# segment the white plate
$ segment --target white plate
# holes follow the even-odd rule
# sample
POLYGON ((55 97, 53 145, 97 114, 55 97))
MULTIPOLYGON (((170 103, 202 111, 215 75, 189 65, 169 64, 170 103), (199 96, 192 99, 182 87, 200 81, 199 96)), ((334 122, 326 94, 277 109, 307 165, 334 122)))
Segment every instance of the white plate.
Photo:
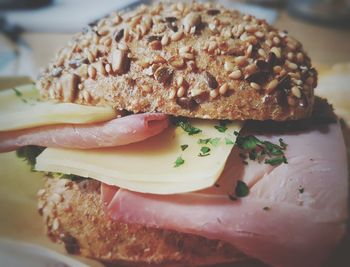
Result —
POLYGON ((0 239, 0 252, 1 266, 12 267, 19 267, 23 266, 28 267, 68 267, 72 266, 77 267, 89 267, 84 264, 63 255, 49 249, 32 244, 15 241, 8 240, 4 239, 0 239))

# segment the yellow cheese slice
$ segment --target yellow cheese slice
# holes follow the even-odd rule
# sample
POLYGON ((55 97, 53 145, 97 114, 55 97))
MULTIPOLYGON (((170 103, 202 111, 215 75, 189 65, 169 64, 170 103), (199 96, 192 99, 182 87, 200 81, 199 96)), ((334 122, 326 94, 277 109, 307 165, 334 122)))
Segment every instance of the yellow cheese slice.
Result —
POLYGON ((38 91, 36 89, 33 84, 0 91, 0 131, 6 131, 22 129, 46 125, 70 123, 78 124, 90 123, 109 120, 116 117, 116 113, 114 109, 110 107, 105 107, 87 106, 70 103, 61 103, 43 102, 39 101, 38 91))
POLYGON ((79 150, 48 148, 37 158, 36 170, 40 171, 64 173, 93 178, 108 184, 135 191, 156 194, 170 194, 187 192, 199 190, 212 186, 220 176, 226 161, 232 149, 235 138, 234 131, 238 131, 242 128, 240 123, 233 122, 226 124, 227 130, 221 133, 214 127, 219 125, 219 121, 199 120, 190 120, 191 125, 202 130, 200 134, 190 135, 180 127, 170 127, 161 134, 141 142, 119 147, 105 149, 79 150), (200 157, 201 147, 207 147, 211 150, 200 157), (199 145, 199 139, 209 139, 214 142, 199 145), (180 166, 175 167, 175 161, 179 157, 185 161, 180 166), (186 149, 182 152, 181 145, 188 145, 186 149))

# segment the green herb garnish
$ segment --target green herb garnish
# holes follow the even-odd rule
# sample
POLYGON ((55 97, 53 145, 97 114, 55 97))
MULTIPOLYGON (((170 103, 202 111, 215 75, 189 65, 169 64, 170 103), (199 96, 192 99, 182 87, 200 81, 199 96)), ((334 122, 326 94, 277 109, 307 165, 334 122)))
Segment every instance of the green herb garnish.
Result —
POLYGON ((235 190, 235 194, 236 196, 242 198, 240 197, 244 197, 248 195, 249 193, 249 188, 245 182, 238 180, 236 186, 235 190))
POLYGON ((188 133, 188 135, 194 135, 199 133, 203 131, 202 130, 191 125, 188 121, 180 120, 178 121, 177 121, 176 125, 181 127, 184 131, 188 133))
POLYGON ((265 161, 266 164, 271 164, 269 165, 275 166, 279 165, 283 163, 287 164, 288 163, 286 157, 284 156, 280 156, 282 157, 278 157, 267 159, 265 161))
POLYGON ((180 146, 182 151, 186 150, 188 147, 188 146, 189 145, 185 144, 180 146))
POLYGON ((233 145, 234 143, 231 139, 225 138, 225 144, 228 145, 233 145))
POLYGON ((209 142, 211 145, 216 146, 219 144, 220 140, 220 138, 211 138, 209 142))
POLYGON ((201 146, 200 153, 198 156, 202 157, 210 155, 209 152, 212 150, 208 147, 206 146, 203 146, 202 148, 201 146))
POLYGON ((71 174, 55 173, 49 172, 45 174, 47 175, 47 176, 52 178, 61 179, 77 180, 78 179, 89 179, 87 178, 82 177, 75 175, 71 174))
POLYGON ((227 125, 226 122, 222 121, 221 121, 219 125, 220 126, 215 126, 213 127, 219 131, 219 132, 224 133, 228 128, 225 126, 227 125))
POLYGON ((271 208, 266 206, 264 207, 263 208, 264 211, 269 211, 270 209, 271 208))
POLYGON ((209 139, 199 139, 197 143, 200 144, 208 144, 211 139, 212 138, 207 138, 209 139))
POLYGON ((304 193, 304 188, 301 186, 300 185, 298 189, 299 193, 303 194, 301 193, 304 193))
POLYGON ((252 135, 242 136, 237 132, 233 132, 237 136, 236 143, 237 147, 244 151, 248 156, 250 160, 256 160, 260 162, 264 161, 265 164, 269 164, 275 166, 284 163, 288 163, 284 153, 287 147, 287 144, 283 142, 283 139, 279 138, 279 145, 272 143, 268 141, 263 141, 252 135))
POLYGON ((174 164, 174 167, 178 167, 182 165, 182 163, 183 165, 185 161, 183 160, 181 156, 179 156, 176 160, 174 164))
POLYGON ((210 138, 206 139, 199 139, 197 143, 200 144, 208 144, 208 143, 214 146, 217 146, 220 141, 220 138, 210 138))
POLYGON ((36 158, 45 148, 43 147, 35 146, 29 145, 31 146, 27 146, 19 148, 16 152, 17 157, 21 158, 29 164, 31 168, 31 171, 34 171, 34 169, 36 162, 36 158))
POLYGON ((14 88, 11 89, 16 93, 14 94, 18 97, 22 97, 23 95, 18 89, 14 88))

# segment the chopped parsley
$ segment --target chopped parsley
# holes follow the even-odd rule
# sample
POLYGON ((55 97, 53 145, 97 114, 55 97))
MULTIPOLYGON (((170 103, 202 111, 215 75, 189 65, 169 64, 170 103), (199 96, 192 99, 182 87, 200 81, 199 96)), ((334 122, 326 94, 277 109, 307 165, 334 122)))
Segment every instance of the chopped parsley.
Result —
POLYGON ((269 164, 273 166, 279 165, 283 163, 288 163, 284 153, 287 147, 287 144, 283 142, 282 138, 279 139, 279 145, 272 143, 268 141, 263 141, 252 135, 242 136, 237 132, 233 132, 237 137, 236 144, 239 149, 243 150, 250 160, 256 160, 260 162, 264 161, 265 164, 269 164))
POLYGON ((16 152, 17 157, 21 158, 29 164, 31 168, 31 171, 34 171, 34 169, 36 162, 36 158, 44 149, 44 147, 42 147, 30 145, 31 146, 26 146, 19 148, 16 152))
POLYGON ((208 143, 214 146, 217 146, 220 141, 220 138, 210 138, 206 139, 200 139, 198 140, 198 144, 208 144, 208 143))
POLYGON ((12 88, 15 93, 16 96, 18 97, 22 97, 23 95, 18 89, 14 88, 12 88))
POLYGON ((270 209, 270 207, 266 206, 264 207, 263 208, 264 211, 269 211, 270 209))
POLYGON ((225 131, 229 128, 226 127, 227 123, 223 121, 220 121, 220 122, 219 126, 214 126, 214 128, 218 130, 218 131, 222 133, 227 132, 225 131))
POLYGON ((245 182, 238 180, 236 186, 235 191, 235 195, 240 198, 243 197, 247 196, 249 193, 249 188, 245 182))
POLYGON ((202 132, 202 130, 191 125, 188 121, 182 120, 178 120, 176 123, 176 125, 181 127, 184 131, 188 133, 188 135, 194 135, 202 132))
POLYGON ((197 143, 200 144, 208 144, 211 138, 207 138, 209 139, 199 139, 197 143))
POLYGON ((183 160, 181 156, 179 156, 174 163, 174 167, 178 167, 184 164, 185 160, 183 160))
POLYGON ((273 166, 275 166, 279 165, 283 163, 287 164, 288 163, 286 157, 284 156, 280 156, 282 157, 277 157, 269 159, 267 159, 265 160, 265 164, 269 164, 273 166))
POLYGON ((46 174, 46 175, 52 178, 65 179, 73 180, 82 179, 89 179, 87 178, 86 178, 79 176, 71 174, 55 173, 49 172, 47 173, 46 174))
POLYGON ((23 103, 28 103, 28 101, 24 98, 23 97, 22 91, 21 93, 18 89, 14 88, 12 88, 12 89, 15 93, 16 96, 20 98, 23 103))
POLYGON ((304 193, 304 188, 301 186, 299 186, 298 190, 300 194, 304 193))
POLYGON ((201 146, 200 153, 198 156, 202 157, 210 155, 209 152, 212 150, 208 147, 206 146, 203 146, 202 148, 201 146))
POLYGON ((180 146, 182 151, 186 150, 188 147, 188 146, 189 145, 185 144, 180 146))
POLYGON ((225 144, 228 145, 233 145, 234 143, 231 139, 227 138, 225 138, 225 144))
POLYGON ((211 145, 216 146, 219 144, 220 140, 220 138, 211 138, 209 142, 211 145))
MULTIPOLYGON (((25 146, 20 148, 16 151, 16 155, 20 158, 27 162, 27 164, 31 166, 31 171, 35 172, 35 169, 36 159, 39 155, 39 154, 46 148, 37 146, 31 145, 27 146, 25 146)), ((72 180, 77 179, 87 179, 85 178, 71 174, 66 174, 49 172, 48 173, 44 173, 49 177, 54 178, 64 179, 68 179, 72 180)))

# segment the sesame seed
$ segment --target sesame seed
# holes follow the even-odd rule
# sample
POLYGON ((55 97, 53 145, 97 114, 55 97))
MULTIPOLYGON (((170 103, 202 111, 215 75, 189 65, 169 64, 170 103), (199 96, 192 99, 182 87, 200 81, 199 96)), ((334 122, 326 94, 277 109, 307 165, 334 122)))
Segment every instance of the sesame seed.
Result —
POLYGON ((220 85, 219 92, 222 96, 223 95, 227 92, 228 88, 228 84, 226 83, 224 84, 221 86, 220 85))
POLYGON ((255 65, 257 64, 252 64, 248 65, 245 69, 245 71, 247 74, 251 74, 256 71, 257 66, 255 65))
POLYGON ((208 50, 209 53, 213 52, 217 47, 218 46, 216 42, 214 41, 213 41, 209 43, 208 50))
POLYGON ((109 32, 109 30, 105 28, 101 28, 103 29, 98 30, 98 34, 101 36, 104 36, 108 34, 109 32))
POLYGON ((273 38, 273 43, 276 45, 280 44, 280 39, 276 36, 274 37, 273 38))
POLYGON ((260 90, 261 88, 261 86, 259 84, 252 82, 250 83, 250 87, 251 87, 256 90, 260 90))
POLYGON ((82 93, 83 98, 86 102, 90 102, 91 98, 91 97, 88 91, 84 90, 82 93))
POLYGON ((78 89, 81 90, 82 90, 84 86, 83 85, 81 82, 79 85, 78 83, 78 89))
POLYGON ((219 94, 218 90, 211 90, 210 93, 210 97, 214 99, 215 98, 216 98, 219 94))
POLYGON ((287 56, 288 60, 292 61, 294 58, 294 54, 292 52, 288 52, 287 56))
POLYGON ((169 36, 168 35, 164 35, 161 40, 161 44, 164 46, 168 45, 170 40, 169 36))
POLYGON ((271 93, 272 92, 276 89, 278 84, 278 80, 277 79, 273 79, 275 80, 270 81, 267 86, 266 89, 267 93, 271 93))
POLYGON ((181 31, 176 32, 171 36, 171 40, 174 41, 179 41, 183 36, 183 31, 179 30, 181 31))
POLYGON ((125 51, 129 50, 128 49, 128 47, 125 43, 121 42, 122 43, 118 43, 118 49, 125 51))
POLYGON ((194 55, 190 53, 186 53, 182 54, 182 57, 186 59, 193 60, 194 59, 194 55))
POLYGON ((37 193, 38 198, 39 197, 45 194, 46 190, 45 192, 45 189, 40 189, 37 193))
POLYGON ((91 79, 95 79, 96 75, 96 70, 91 64, 88 68, 88 74, 91 79))
POLYGON ((271 40, 268 39, 264 42, 268 45, 266 46, 272 47, 273 44, 271 40))
POLYGON ((52 223, 52 230, 54 231, 58 230, 59 226, 59 222, 57 218, 55 218, 52 223))
POLYGON ((256 31, 257 30, 257 26, 255 25, 247 25, 246 27, 245 25, 245 30, 250 33, 252 33, 256 31))
POLYGON ((174 99, 176 95, 176 90, 174 89, 170 91, 169 97, 170 99, 174 99))
POLYGON ((111 68, 110 64, 107 63, 105 66, 105 69, 107 73, 110 73, 111 72, 111 68))
POLYGON ((258 54, 262 57, 266 58, 267 56, 266 52, 261 48, 258 50, 258 54))
POLYGON ((191 51, 191 47, 189 46, 184 46, 180 48, 179 49, 179 53, 182 54, 187 53, 191 51))
POLYGON ((176 81, 176 82, 178 86, 182 86, 182 85, 184 81, 183 77, 181 76, 179 76, 176 81))
POLYGON ((112 39, 111 38, 107 38, 104 42, 103 44, 106 46, 110 46, 112 42, 112 39))
POLYGON ((278 74, 282 71, 282 67, 280 66, 274 66, 273 69, 274 73, 278 74))
POLYGON ((234 64, 230 61, 225 61, 224 65, 224 69, 228 72, 232 72, 234 70, 235 66, 235 64, 234 64))
POLYGON ((289 69, 293 70, 297 70, 298 68, 297 64, 287 61, 286 64, 289 69))
POLYGON ((280 49, 276 47, 272 47, 270 51, 271 52, 275 54, 277 58, 281 58, 281 50, 280 49))
POLYGON ((292 93, 295 97, 300 98, 301 96, 301 92, 298 86, 293 86, 295 87, 292 87, 291 91, 292 93))
POLYGON ((91 52, 86 48, 84 50, 85 57, 86 56, 90 63, 93 63, 95 60, 95 58, 91 52))
POLYGON ((244 56, 239 56, 234 59, 236 63, 240 66, 244 66, 247 62, 247 58, 244 56))
POLYGON ((240 79, 242 75, 242 72, 240 70, 236 70, 232 72, 229 76, 231 78, 237 80, 235 79, 240 79))
POLYGON ((248 57, 251 55, 253 48, 254 47, 250 44, 247 49, 246 54, 248 57))
POLYGON ((299 52, 298 54, 297 52, 297 62, 299 63, 303 63, 304 59, 304 57, 303 53, 299 52))
POLYGON ((259 31, 258 30, 255 34, 256 37, 259 38, 259 39, 264 37, 264 33, 259 31))
POLYGON ((185 88, 182 86, 178 89, 177 93, 177 97, 179 97, 179 98, 184 96, 185 92, 185 88))

